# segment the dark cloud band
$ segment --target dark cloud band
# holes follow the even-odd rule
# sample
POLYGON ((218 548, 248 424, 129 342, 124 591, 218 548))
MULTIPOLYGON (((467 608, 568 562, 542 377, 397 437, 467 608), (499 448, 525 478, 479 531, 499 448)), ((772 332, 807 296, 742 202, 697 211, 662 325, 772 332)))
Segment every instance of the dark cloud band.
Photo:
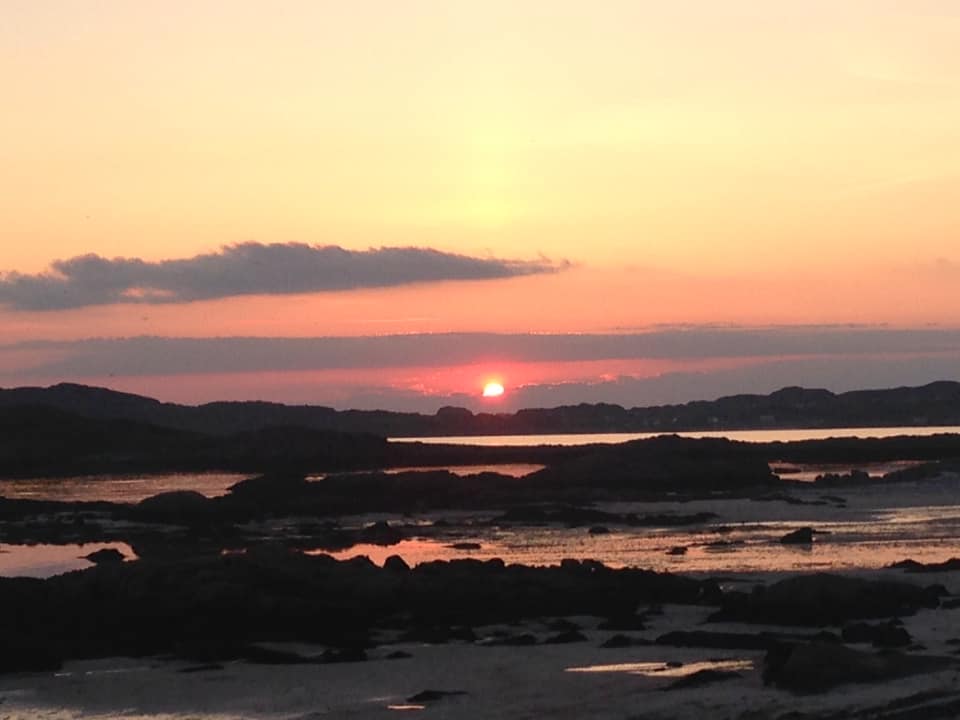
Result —
POLYGON ((36 341, 0 347, 0 359, 5 353, 33 351, 42 358, 24 370, 32 375, 80 377, 170 375, 206 373, 390 368, 521 362, 569 362, 642 359, 687 360, 726 358, 848 357, 933 355, 960 352, 960 331, 951 329, 901 329, 820 327, 751 329, 741 328, 716 329, 700 327, 625 334, 512 334, 466 333, 404 335, 361 337, 270 338, 200 338, 144 337, 71 341, 36 341))
POLYGON ((348 290, 456 280, 484 280, 555 272, 567 266, 544 259, 525 261, 484 258, 448 253, 428 248, 388 247, 357 251, 335 246, 316 246, 299 243, 275 244, 244 243, 222 247, 220 251, 188 258, 151 262, 133 258, 105 258, 91 254, 53 262, 49 273, 31 275, 14 272, 0 274, 0 303, 17 310, 57 310, 118 303, 178 303, 246 295, 269 295, 348 290))

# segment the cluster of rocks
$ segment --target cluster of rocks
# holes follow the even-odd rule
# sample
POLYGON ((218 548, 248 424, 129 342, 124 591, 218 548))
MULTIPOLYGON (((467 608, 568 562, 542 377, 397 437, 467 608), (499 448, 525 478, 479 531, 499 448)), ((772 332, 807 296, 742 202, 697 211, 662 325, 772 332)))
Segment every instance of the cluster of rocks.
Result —
POLYGON ((711 621, 727 621, 769 624, 814 626, 840 626, 849 620, 898 617, 914 614, 919 608, 937 608, 940 603, 940 597, 949 594, 942 585, 921 586, 898 581, 872 580, 822 573, 786 578, 768 586, 757 585, 752 592, 732 591, 723 594, 719 610, 711 617, 711 621))
POLYGON ((531 617, 588 614, 617 617, 631 613, 638 604, 718 602, 719 590, 715 583, 636 569, 613 570, 597 562, 566 561, 559 566, 541 568, 471 560, 426 563, 410 569, 401 561, 379 568, 364 558, 339 562, 328 556, 307 556, 279 547, 264 547, 244 555, 127 563, 110 563, 46 579, 0 578, 0 634, 4 639, 0 668, 39 669, 72 657, 169 653, 202 661, 247 655, 246 646, 258 640, 294 640, 321 643, 337 648, 366 647, 373 627, 406 628, 508 622, 531 617))
POLYGON ((610 648, 649 644, 651 640, 622 633, 643 631, 661 604, 696 604, 716 608, 709 620, 814 627, 818 630, 797 633, 682 631, 659 636, 655 643, 670 646, 745 649, 765 651, 764 673, 766 681, 791 690, 815 691, 847 682, 887 679, 944 667, 954 660, 914 654, 912 637, 895 619, 937 605, 945 590, 937 584, 925 587, 897 581, 874 581, 831 575, 798 576, 747 592, 722 592, 717 582, 637 569, 612 569, 598 562, 569 560, 548 568, 506 564, 499 560, 435 561, 411 568, 396 555, 381 568, 362 557, 340 562, 328 556, 307 556, 280 546, 265 546, 245 554, 161 561, 113 562, 112 556, 96 567, 46 579, 0 578, 1 634, 0 671, 49 670, 68 658, 168 654, 209 665, 235 658, 264 663, 359 661, 365 659, 377 633, 391 629, 406 641, 519 645, 583 642, 586 638, 577 626, 561 618, 547 625, 552 634, 542 639, 525 632, 482 640, 473 628, 549 617, 594 616, 605 618, 597 627, 614 632, 601 646, 610 648), (263 642, 294 641, 326 645, 327 651, 307 657, 265 647, 263 642), (881 653, 844 644, 879 647, 881 653))

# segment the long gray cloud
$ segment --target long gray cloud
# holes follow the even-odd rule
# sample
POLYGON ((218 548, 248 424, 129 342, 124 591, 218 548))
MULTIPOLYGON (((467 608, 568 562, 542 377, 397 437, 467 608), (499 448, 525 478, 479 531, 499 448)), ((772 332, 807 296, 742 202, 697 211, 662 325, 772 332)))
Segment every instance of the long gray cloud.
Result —
POLYGON ((916 354, 960 353, 960 329, 891 329, 860 327, 827 327, 740 329, 697 328, 665 329, 629 334, 512 334, 466 333, 349 337, 286 338, 189 338, 143 337, 70 341, 36 341, 0 346, 0 354, 30 352, 39 359, 28 366, 21 365, 23 373, 32 375, 81 377, 169 375, 207 373, 390 368, 457 365, 504 362, 569 362, 594 360, 825 357, 901 356, 916 354))
POLYGON ((133 258, 106 258, 92 254, 52 262, 50 272, 31 275, 16 272, 0 273, 0 303, 17 310, 58 310, 117 303, 174 303, 258 294, 284 294, 386 287, 416 283, 458 280, 484 280, 554 272, 568 265, 543 259, 527 261, 480 258, 415 247, 386 247, 357 251, 335 246, 318 246, 299 243, 273 244, 247 243, 224 246, 218 252, 156 262, 133 258))

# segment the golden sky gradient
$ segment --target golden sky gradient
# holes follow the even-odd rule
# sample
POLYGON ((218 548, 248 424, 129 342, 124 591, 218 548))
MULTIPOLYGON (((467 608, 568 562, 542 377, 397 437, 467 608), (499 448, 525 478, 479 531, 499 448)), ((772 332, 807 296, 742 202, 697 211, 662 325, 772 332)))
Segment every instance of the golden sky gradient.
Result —
POLYGON ((0 272, 42 273, 55 261, 89 253, 154 261, 190 257, 239 242, 331 244, 350 249, 412 245, 483 258, 570 261, 572 267, 553 274, 329 293, 232 298, 173 305, 111 305, 54 311, 0 310, 0 327, 8 342, 105 336, 293 336, 475 331, 554 332, 630 331, 665 323, 776 325, 842 323, 955 326, 960 315, 960 52, 960 6, 952 0, 783 0, 572 1, 436 0, 330 2, 6 0, 0 13, 0 234, 0 272))

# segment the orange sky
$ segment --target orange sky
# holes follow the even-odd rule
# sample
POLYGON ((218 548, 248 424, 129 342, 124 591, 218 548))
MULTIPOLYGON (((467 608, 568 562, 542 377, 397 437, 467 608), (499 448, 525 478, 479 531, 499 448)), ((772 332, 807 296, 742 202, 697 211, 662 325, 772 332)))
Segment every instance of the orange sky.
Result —
MULTIPOLYGON (((138 336, 306 336, 449 332, 609 332, 672 324, 781 325, 831 323, 956 326, 960 311, 958 238, 960 183, 960 7, 951 0, 810 0, 802 3, 749 0, 460 2, 453 0, 331 3, 222 0, 133 3, 122 0, 7 0, 0 29, 0 85, 5 91, 0 118, 0 272, 42 273, 51 262, 89 253, 157 261, 191 257, 239 242, 333 244, 350 249, 407 245, 484 258, 568 261, 572 266, 554 274, 309 294, 237 297, 170 305, 106 305, 43 312, 0 307, 0 329, 7 345, 29 340, 138 336)), ((0 359, 14 381, 29 379, 27 354, 19 350, 0 359)), ((558 370, 543 370, 542 382, 555 382, 558 370)))

